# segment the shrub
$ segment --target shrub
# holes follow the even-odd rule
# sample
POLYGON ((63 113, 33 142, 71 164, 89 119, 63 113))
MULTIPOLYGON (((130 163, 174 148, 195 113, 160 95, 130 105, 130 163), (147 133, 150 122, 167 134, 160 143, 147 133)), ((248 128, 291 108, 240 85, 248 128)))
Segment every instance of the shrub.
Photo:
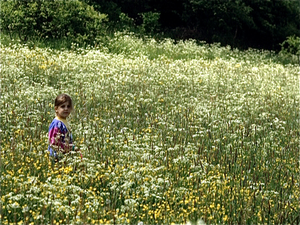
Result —
POLYGON ((300 37, 293 35, 294 36, 289 36, 285 41, 280 44, 281 48, 280 54, 279 54, 282 58, 288 62, 294 62, 297 57, 298 62, 296 63, 300 62, 300 37))
POLYGON ((130 30, 134 27, 135 23, 134 25, 134 19, 129 17, 128 15, 122 12, 121 14, 120 12, 119 19, 119 28, 122 28, 124 30, 130 30))
POLYGON ((16 1, 10 0, 8 1, 3 1, 1 5, 1 27, 4 32, 8 32, 10 35, 17 34, 22 41, 26 41, 31 38, 54 39, 63 39, 65 38, 77 42, 92 42, 96 36, 103 34, 105 30, 104 22, 106 19, 106 15, 96 12, 93 7, 88 5, 85 3, 78 0, 70 1, 61 1, 57 0, 45 1, 36 1, 32 0, 22 1, 16 1))
POLYGON ((139 13, 139 14, 142 18, 142 23, 140 26, 140 31, 143 33, 153 34, 153 33, 158 31, 160 27, 159 19, 160 17, 160 13, 156 12, 153 12, 149 11, 151 12, 139 13))
POLYGON ((299 55, 300 53, 300 37, 293 35, 294 36, 289 36, 285 41, 280 44, 281 48, 281 51, 287 53, 293 54, 295 55, 299 55))

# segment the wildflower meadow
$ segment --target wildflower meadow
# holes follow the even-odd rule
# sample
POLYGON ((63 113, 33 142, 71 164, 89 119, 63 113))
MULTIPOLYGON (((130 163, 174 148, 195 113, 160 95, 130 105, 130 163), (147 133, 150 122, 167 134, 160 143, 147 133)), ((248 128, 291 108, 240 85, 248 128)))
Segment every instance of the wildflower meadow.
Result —
POLYGON ((146 41, 121 34, 105 46, 82 48, 75 46, 70 50, 33 47, 19 44, 1 45, 1 161, 1 224, 144 224, 183 224, 200 220, 208 224, 295 224, 300 222, 299 135, 299 65, 288 64, 284 65, 274 61, 270 52, 255 50, 239 51, 217 45, 198 45, 192 41, 176 43, 170 40, 156 42, 153 38, 146 41), (81 149, 83 159, 73 151, 57 164, 51 164, 48 154, 48 127, 54 116, 54 98, 61 93, 67 93, 73 98, 74 109, 69 120, 76 145, 81 149))

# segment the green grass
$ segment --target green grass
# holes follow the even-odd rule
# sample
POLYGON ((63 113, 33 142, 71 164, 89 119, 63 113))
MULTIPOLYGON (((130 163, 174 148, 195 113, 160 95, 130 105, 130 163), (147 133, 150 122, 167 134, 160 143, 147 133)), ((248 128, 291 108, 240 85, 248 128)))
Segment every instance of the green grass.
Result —
POLYGON ((198 45, 193 41, 181 42, 175 45, 171 39, 160 42, 150 39, 142 40, 129 35, 117 34, 103 46, 80 48, 75 46, 71 49, 32 48, 25 45, 11 44, 1 45, 2 66, 1 79, 1 223, 70 223, 74 224, 95 223, 184 223, 201 219, 208 224, 225 223, 237 224, 254 223, 299 223, 299 67, 293 64, 281 65, 266 51, 250 50, 242 52, 217 45, 198 45), (63 162, 59 163, 53 168, 49 162, 47 151, 47 135, 48 127, 54 116, 53 102, 57 94, 65 92, 72 96, 75 108, 70 120, 76 144, 81 148, 85 159, 81 162, 77 154, 68 155, 63 162))

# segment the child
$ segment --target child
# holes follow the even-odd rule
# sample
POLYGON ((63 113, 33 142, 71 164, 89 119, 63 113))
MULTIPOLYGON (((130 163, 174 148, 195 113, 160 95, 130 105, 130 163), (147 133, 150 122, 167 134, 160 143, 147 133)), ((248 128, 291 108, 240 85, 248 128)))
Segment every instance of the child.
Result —
POLYGON ((70 128, 67 119, 73 109, 72 101, 71 97, 66 94, 61 94, 56 97, 55 102, 55 110, 56 116, 53 120, 49 127, 48 138, 49 136, 49 143, 48 150, 54 162, 57 162, 65 154, 71 151, 71 150, 75 150, 75 146, 73 144, 73 140, 70 128))

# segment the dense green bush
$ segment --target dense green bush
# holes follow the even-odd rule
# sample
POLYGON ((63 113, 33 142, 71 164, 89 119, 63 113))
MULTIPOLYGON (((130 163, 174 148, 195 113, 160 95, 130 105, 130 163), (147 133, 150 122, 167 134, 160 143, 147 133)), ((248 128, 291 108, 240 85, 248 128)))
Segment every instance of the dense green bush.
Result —
POLYGON ((279 56, 283 62, 290 63, 300 63, 300 38, 294 35, 292 36, 287 37, 287 39, 280 44, 281 48, 281 50, 279 54, 279 56))
POLYGON ((281 43, 281 51, 285 53, 291 54, 298 55, 300 54, 300 37, 298 37, 294 35, 295 36, 289 36, 285 41, 281 43))
POLYGON ((154 34, 154 33, 159 31, 160 25, 159 21, 160 15, 161 14, 157 12, 153 12, 152 11, 143 13, 138 14, 142 17, 142 24, 140 25, 140 29, 142 33, 145 33, 154 34))
POLYGON ((2 1, 1 6, 1 27, 2 31, 7 32, 12 35, 17 34, 22 41, 26 41, 32 38, 55 39, 66 39, 77 42, 84 43, 91 43, 94 39, 96 37, 102 34, 105 30, 104 23, 106 19, 106 15, 95 11, 93 7, 88 5, 85 3, 77 0, 71 1, 61 1, 57 0, 45 1, 36 1, 32 0, 22 1, 15 1, 12 0, 8 1, 2 1))

